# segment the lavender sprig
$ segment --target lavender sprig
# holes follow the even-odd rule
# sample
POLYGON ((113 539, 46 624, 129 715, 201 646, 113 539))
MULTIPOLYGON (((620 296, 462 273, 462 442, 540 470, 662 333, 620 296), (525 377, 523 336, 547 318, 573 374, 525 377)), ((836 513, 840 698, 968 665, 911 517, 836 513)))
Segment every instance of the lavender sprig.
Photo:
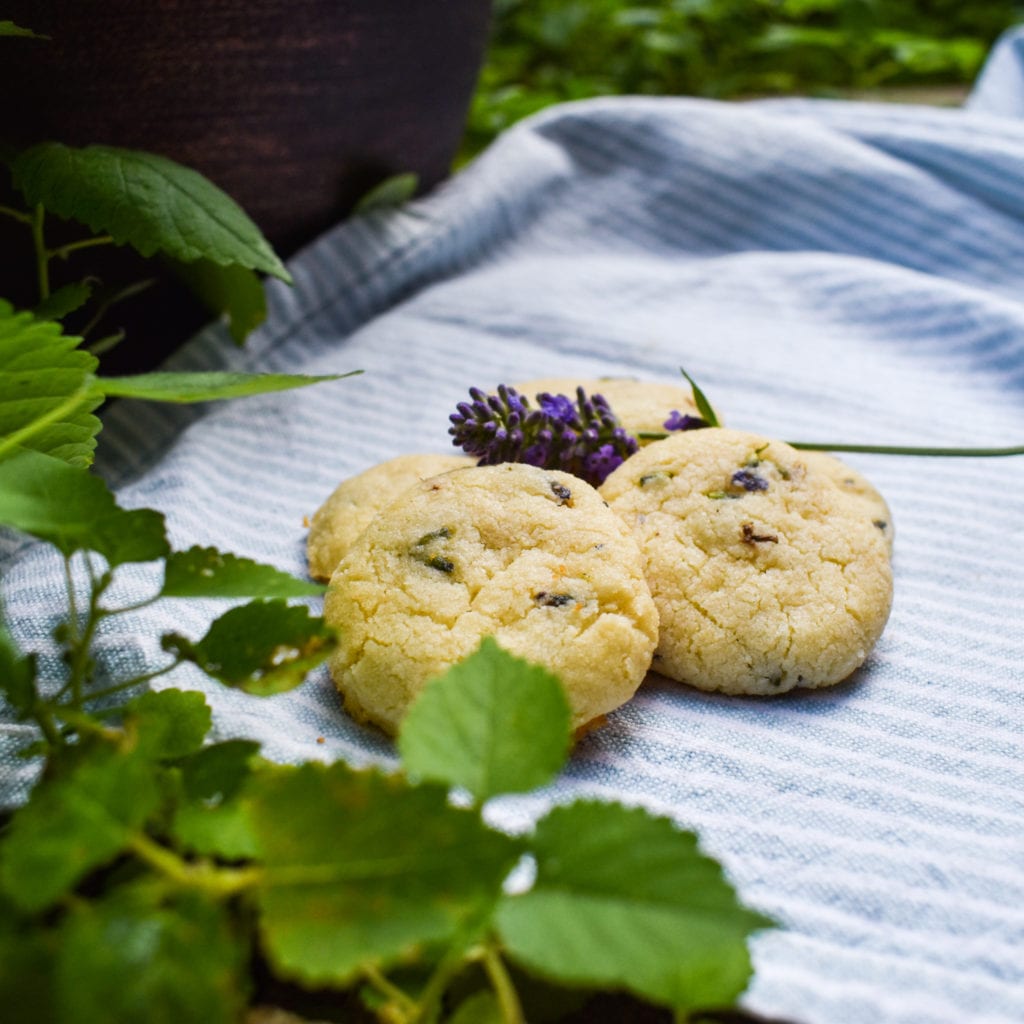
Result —
POLYGON ((566 395, 543 393, 536 395, 537 409, 512 387, 500 385, 496 395, 488 395, 476 387, 469 390, 471 402, 461 402, 452 416, 449 431, 455 445, 478 458, 481 466, 516 460, 546 469, 559 469, 573 474, 597 486, 626 458, 638 449, 638 440, 623 429, 607 402, 601 395, 588 396, 582 388, 577 388, 575 402, 566 395))

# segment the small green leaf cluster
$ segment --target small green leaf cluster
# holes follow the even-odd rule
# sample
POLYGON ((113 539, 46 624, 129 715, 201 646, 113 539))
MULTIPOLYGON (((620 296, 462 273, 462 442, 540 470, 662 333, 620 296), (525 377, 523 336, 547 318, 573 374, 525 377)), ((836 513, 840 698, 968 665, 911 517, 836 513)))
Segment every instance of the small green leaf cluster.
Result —
POLYGON ((972 82, 998 33, 1020 21, 1020 7, 1011 0, 995 0, 966 4, 953 0, 887 0, 882 4, 859 0, 496 0, 492 40, 472 105, 463 153, 475 153, 510 124, 550 104, 593 96, 629 94, 692 95, 721 99, 778 94, 834 95, 838 91, 972 82))
POLYGON ((121 509, 100 479, 40 452, 21 451, 0 462, 0 522, 56 547, 67 567, 69 614, 55 632, 67 671, 63 680, 41 679, 37 664, 0 622, 0 692, 21 720, 37 724, 41 737, 26 753, 46 759, 38 784, 0 832, 0 1005, 18 1008, 22 1023, 231 1024, 263 997, 264 980, 328 994, 366 1019, 392 1024, 483 1021, 524 1024, 530 992, 621 990, 687 1017, 692 1009, 730 1005, 750 979, 747 937, 771 922, 741 905, 718 864, 698 851, 695 835, 641 809, 582 800, 549 810, 527 835, 509 835, 488 824, 482 811, 491 799, 549 784, 563 766, 571 741, 569 706, 557 678, 485 641, 476 653, 428 686, 407 717, 399 741, 401 771, 356 770, 344 764, 273 765, 260 759, 256 742, 210 741, 211 711, 201 692, 145 688, 149 681, 189 662, 223 684, 263 697, 293 687, 331 652, 335 640, 322 621, 288 599, 317 595, 322 588, 249 560, 208 548, 171 551, 159 512, 121 509), (157 600, 249 598, 216 619, 202 639, 166 634, 167 664, 130 679, 103 679, 91 656, 92 642, 108 618, 134 613, 157 600), (107 603, 118 569, 133 562, 162 562, 163 578, 149 597, 126 608, 107 603), (75 569, 88 578, 88 603, 76 606, 75 569))

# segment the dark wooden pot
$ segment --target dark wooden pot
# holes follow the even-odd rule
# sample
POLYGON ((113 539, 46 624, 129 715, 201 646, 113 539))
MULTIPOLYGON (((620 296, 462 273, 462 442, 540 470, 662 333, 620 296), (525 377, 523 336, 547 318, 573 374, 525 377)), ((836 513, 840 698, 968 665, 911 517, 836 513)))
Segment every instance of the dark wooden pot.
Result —
MULTIPOLYGON (((465 116, 485 45, 490 9, 490 0, 24 0, 8 0, 3 16, 51 37, 50 41, 4 39, 0 75, 4 135, 16 142, 54 139, 76 145, 99 143, 156 151, 200 170, 241 203, 280 252, 287 255, 344 216, 367 189, 391 174, 414 170, 426 190, 446 176, 463 131, 465 116)), ((0 242, 8 249, 9 231, 0 242)))

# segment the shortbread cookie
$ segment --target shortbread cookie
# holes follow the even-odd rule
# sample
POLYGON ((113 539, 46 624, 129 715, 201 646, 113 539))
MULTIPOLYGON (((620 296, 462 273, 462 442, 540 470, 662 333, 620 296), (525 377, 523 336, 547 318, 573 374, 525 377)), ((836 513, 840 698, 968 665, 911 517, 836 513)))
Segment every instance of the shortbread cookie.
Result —
POLYGON ((826 452, 801 450, 800 456, 810 471, 822 473, 830 478, 842 491, 859 500, 865 513, 885 539, 890 555, 893 547, 894 527, 891 512, 887 503, 881 494, 866 477, 831 454, 826 452))
MULTIPOLYGON (((643 381, 626 378, 577 379, 569 378, 545 378, 514 384, 515 389, 533 402, 537 393, 563 394, 574 399, 577 387, 583 387, 587 395, 600 394, 606 399, 624 429, 635 436, 641 433, 663 433, 666 429, 665 424, 673 410, 683 416, 699 417, 699 413, 689 388, 672 384, 643 381)), ((645 439, 639 438, 641 445, 648 443, 645 439)))
POLYGON ((626 702, 637 689, 650 665, 657 638, 657 614, 645 580, 639 548, 629 531, 589 484, 566 473, 507 463, 446 473, 414 486, 375 518, 348 551, 332 577, 324 607, 325 620, 339 631, 340 645, 331 662, 331 672, 351 715, 394 734, 408 706, 427 682, 473 652, 489 634, 507 651, 552 670, 565 684, 574 727, 580 727, 626 702))
POLYGON ((316 579, 327 580, 352 543, 362 532, 376 514, 409 487, 432 476, 455 469, 475 465, 475 460, 467 456, 430 454, 413 454, 400 456, 372 467, 338 485, 312 518, 307 543, 307 553, 310 575, 316 579))
POLYGON ((602 485, 600 493, 632 528, 645 556, 646 575, 660 615, 660 635, 654 670, 698 688, 735 694, 776 694, 798 687, 824 687, 848 677, 865 659, 883 631, 892 600, 892 575, 885 539, 865 514, 859 497, 845 493, 792 447, 755 434, 715 428, 682 433, 649 445, 624 462, 602 485))

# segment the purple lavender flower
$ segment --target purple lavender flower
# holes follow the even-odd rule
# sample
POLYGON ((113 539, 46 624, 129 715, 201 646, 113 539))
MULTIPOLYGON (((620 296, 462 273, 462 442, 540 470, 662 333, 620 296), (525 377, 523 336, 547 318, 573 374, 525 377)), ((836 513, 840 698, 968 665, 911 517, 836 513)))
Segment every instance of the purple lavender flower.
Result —
POLYGON ((567 396, 543 393, 536 396, 539 408, 533 408, 528 399, 510 387, 500 385, 496 395, 487 395, 476 387, 469 390, 471 402, 459 402, 456 413, 451 415, 449 432, 455 445, 478 458, 481 466, 518 460, 542 468, 565 470, 597 486, 626 458, 638 449, 638 441, 624 430, 605 399, 599 395, 587 396, 582 388, 577 389, 575 402, 567 396))
POLYGON ((668 418, 663 425, 666 431, 682 431, 705 428, 709 426, 708 422, 702 418, 680 413, 678 410, 672 410, 668 418))
POLYGON ((749 492, 765 491, 769 489, 769 484, 768 480, 754 472, 752 469, 744 468, 736 471, 731 478, 733 484, 740 487, 749 492))

